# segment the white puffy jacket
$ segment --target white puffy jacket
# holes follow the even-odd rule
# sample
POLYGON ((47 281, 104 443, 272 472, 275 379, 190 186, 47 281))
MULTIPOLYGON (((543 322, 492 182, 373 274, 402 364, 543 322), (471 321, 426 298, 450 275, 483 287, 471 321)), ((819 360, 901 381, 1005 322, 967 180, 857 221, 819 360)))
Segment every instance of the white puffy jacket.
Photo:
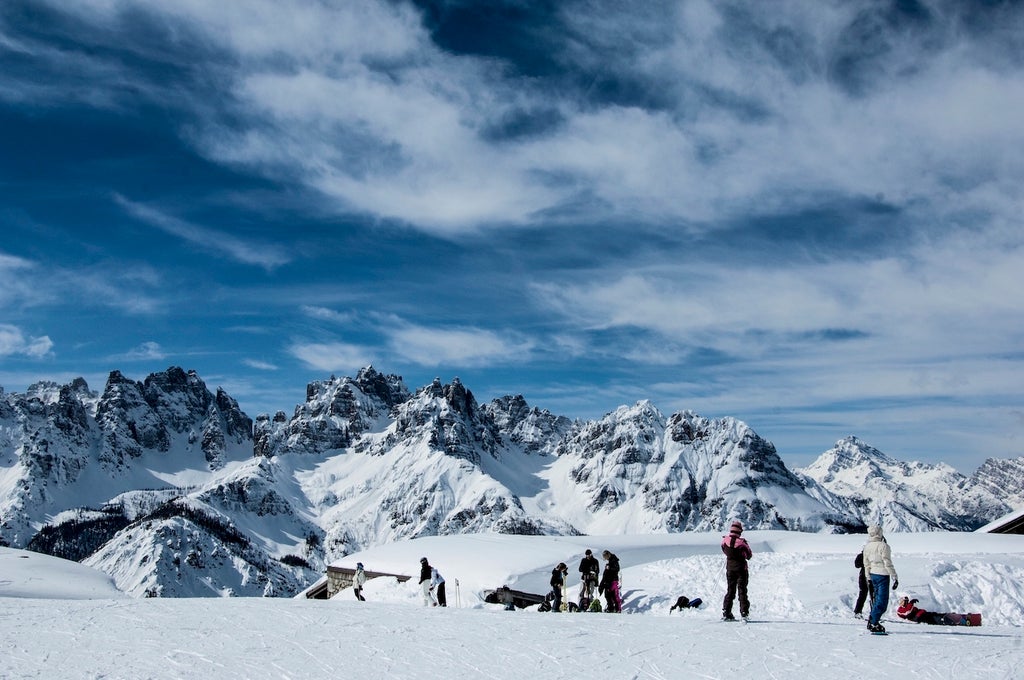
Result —
POLYGON ((869 538, 863 549, 864 572, 869 578, 871 574, 888 575, 895 581, 898 577, 891 558, 891 548, 884 540, 881 527, 873 526, 868 529, 869 538))

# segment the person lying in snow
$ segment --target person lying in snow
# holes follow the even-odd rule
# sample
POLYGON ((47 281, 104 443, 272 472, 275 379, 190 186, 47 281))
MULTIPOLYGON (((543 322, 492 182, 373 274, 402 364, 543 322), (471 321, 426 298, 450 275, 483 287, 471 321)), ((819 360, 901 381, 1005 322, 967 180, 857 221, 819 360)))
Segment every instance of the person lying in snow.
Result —
POLYGON ((981 614, 942 613, 930 612, 916 606, 917 600, 904 596, 899 601, 897 611, 899 617, 910 621, 932 625, 962 625, 971 626, 981 625, 981 614))

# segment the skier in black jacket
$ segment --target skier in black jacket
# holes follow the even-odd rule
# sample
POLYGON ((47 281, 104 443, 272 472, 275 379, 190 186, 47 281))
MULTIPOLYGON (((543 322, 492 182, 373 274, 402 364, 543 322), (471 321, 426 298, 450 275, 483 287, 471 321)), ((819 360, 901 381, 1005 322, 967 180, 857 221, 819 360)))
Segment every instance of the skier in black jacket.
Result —
POLYGON ((580 562, 578 570, 581 575, 581 584, 579 605, 581 609, 586 609, 589 605, 594 595, 594 591, 598 583, 598 578, 600 571, 600 563, 593 555, 591 550, 587 549, 584 556, 580 562))
POLYGON ((420 580, 419 580, 424 602, 424 606, 437 606, 437 602, 435 601, 431 590, 432 568, 425 556, 420 561, 421 565, 420 580))
POLYGON ((552 588, 553 598, 552 612, 561 612, 562 598, 566 582, 566 578, 568 571, 566 563, 559 563, 552 571, 550 582, 552 588))

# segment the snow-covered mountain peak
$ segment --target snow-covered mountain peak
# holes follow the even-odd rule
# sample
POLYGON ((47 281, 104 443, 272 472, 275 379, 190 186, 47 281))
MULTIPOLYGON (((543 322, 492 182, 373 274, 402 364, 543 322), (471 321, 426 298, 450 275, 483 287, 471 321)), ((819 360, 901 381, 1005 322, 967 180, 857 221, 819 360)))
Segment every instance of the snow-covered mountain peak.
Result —
POLYGON ((468 532, 577 535, 723 531, 733 519, 742 519, 748 528, 838 532, 864 531, 865 522, 882 521, 888 529, 972 528, 1007 512, 1001 497, 1017 468, 1013 461, 994 461, 969 480, 946 466, 898 462, 853 436, 841 440, 800 476, 787 468, 773 445, 740 419, 708 418, 688 409, 666 417, 649 399, 622 406, 596 420, 575 422, 530 405, 522 395, 500 397, 482 405, 460 378, 435 379, 411 393, 401 379, 367 366, 354 376, 312 381, 293 413, 260 414, 254 426, 224 389, 212 395, 195 372, 173 367, 139 382, 113 370, 101 395, 89 390, 83 379, 64 386, 39 382, 27 395, 0 393, 0 541, 52 551, 68 548, 95 561, 134 593, 152 589, 164 594, 292 592, 312 573, 346 553, 403 538, 468 532))

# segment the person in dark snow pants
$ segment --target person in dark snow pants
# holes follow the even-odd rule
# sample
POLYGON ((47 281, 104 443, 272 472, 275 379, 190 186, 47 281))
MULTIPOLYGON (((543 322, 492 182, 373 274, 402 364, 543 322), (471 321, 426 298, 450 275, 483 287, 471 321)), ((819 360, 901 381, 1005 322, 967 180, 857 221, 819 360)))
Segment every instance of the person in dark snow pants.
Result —
POLYGON ((437 606, 446 607, 445 579, 436 568, 432 567, 431 570, 430 591, 436 596, 437 606))
POLYGON ((613 612, 617 613, 621 612, 622 603, 620 589, 620 566, 618 557, 614 554, 607 550, 603 550, 602 555, 606 562, 604 570, 599 587, 599 594, 603 592, 607 603, 606 612, 613 612))
POLYGON ((729 535, 724 537, 721 544, 721 548, 726 557, 727 592, 723 601, 723 620, 735 620, 732 612, 733 602, 738 594, 740 615, 745 620, 749 615, 750 605, 747 592, 749 576, 747 561, 752 558, 752 552, 748 543, 741 535, 743 531, 743 524, 737 520, 732 523, 729 535))
POLYGON ((579 603, 581 608, 586 608, 592 599, 599 580, 600 566, 599 562, 590 549, 587 549, 583 558, 582 558, 578 568, 581 580, 580 597, 579 603))
POLYGON ((854 614, 856 618, 863 618, 863 608, 870 591, 868 580, 864 571, 863 556, 863 551, 856 556, 854 562, 855 566, 858 570, 858 594, 854 608, 854 614))
POLYGON ((362 594, 363 587, 366 580, 366 576, 362 562, 357 563, 356 571, 353 577, 353 586, 355 597, 360 601, 366 601, 362 594))
POLYGON ((553 599, 552 612, 560 612, 563 599, 563 595, 566 583, 566 578, 568 571, 566 563, 559 563, 552 571, 549 583, 552 589, 553 599))

